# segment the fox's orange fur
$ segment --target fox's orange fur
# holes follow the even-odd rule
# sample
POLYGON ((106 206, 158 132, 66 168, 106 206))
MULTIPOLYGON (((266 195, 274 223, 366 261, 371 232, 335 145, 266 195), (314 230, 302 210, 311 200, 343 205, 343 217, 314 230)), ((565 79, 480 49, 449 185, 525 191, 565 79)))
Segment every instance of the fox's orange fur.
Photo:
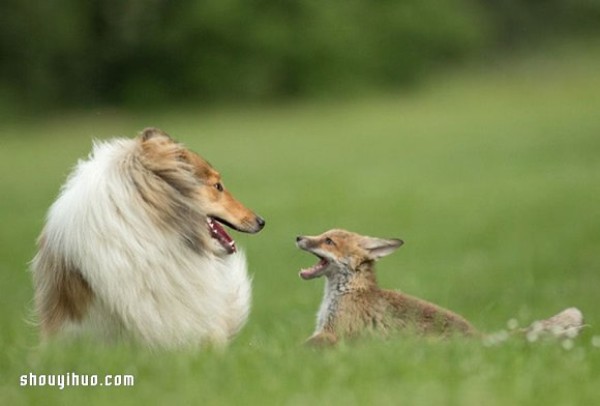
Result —
MULTIPOLYGON (((460 315, 431 303, 400 292, 381 289, 377 284, 375 272, 375 262, 380 258, 390 254, 402 245, 404 241, 397 239, 385 239, 369 237, 339 229, 334 229, 317 236, 300 236, 296 238, 297 246, 317 256, 321 260, 315 266, 301 271, 300 276, 304 279, 311 279, 326 276, 325 294, 317 318, 317 325, 314 333, 307 341, 313 345, 334 344, 341 338, 357 336, 366 332, 380 333, 384 335, 403 330, 444 336, 456 333, 473 336, 482 336, 479 332, 460 315)), ((582 320, 579 310, 572 308, 562 312, 570 317, 559 317, 558 322, 551 322, 546 330, 563 332, 569 329, 576 332, 581 328, 582 320)))

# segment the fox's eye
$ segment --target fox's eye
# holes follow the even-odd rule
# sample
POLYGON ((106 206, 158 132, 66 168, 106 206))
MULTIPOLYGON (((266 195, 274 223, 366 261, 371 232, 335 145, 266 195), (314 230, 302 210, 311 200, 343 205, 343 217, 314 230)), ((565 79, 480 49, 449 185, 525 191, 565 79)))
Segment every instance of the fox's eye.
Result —
POLYGON ((325 240, 325 244, 328 245, 334 245, 334 241, 330 238, 326 238, 325 240))
POLYGON ((220 192, 222 192, 224 190, 223 185, 219 182, 214 185, 214 187, 220 192))

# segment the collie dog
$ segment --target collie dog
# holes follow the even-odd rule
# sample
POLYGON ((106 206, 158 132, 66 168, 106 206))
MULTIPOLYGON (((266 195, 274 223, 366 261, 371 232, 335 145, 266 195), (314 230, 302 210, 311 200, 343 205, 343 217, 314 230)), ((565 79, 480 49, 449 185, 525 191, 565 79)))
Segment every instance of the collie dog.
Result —
POLYGON ((95 143, 89 158, 78 163, 49 210, 45 226, 38 240, 38 251, 32 262, 36 309, 43 338, 62 332, 86 333, 106 340, 129 339, 157 348, 225 344, 246 322, 250 308, 251 286, 244 253, 240 252, 222 225, 247 233, 257 233, 265 226, 265 221, 236 200, 224 186, 219 173, 203 158, 187 149, 161 130, 148 128, 132 139, 117 139, 95 143))

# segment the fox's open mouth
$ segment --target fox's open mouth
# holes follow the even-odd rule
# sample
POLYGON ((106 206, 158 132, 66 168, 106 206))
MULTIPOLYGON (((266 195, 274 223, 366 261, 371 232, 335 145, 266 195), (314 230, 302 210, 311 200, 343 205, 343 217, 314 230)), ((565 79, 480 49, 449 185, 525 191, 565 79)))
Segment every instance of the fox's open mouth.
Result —
POLYGON ((212 217, 207 217, 207 221, 208 227, 211 237, 217 241, 225 250, 228 254, 232 254, 237 251, 236 247, 235 242, 232 237, 228 234, 222 225, 220 224, 222 221, 216 218, 212 217))
POLYGON ((299 274, 301 278, 307 280, 315 278, 322 276, 323 271, 329 266, 329 260, 323 257, 317 256, 319 258, 319 262, 310 268, 302 269, 299 274))

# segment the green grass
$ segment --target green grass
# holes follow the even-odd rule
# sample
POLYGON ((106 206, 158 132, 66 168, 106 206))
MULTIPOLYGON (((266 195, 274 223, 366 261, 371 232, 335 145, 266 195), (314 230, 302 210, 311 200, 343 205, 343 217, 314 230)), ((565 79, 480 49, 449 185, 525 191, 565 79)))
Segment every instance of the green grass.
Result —
POLYGON ((199 109, 188 108, 148 113, 110 111, 74 112, 28 121, 11 118, 0 124, 0 323, 0 404, 264 404, 307 405, 317 404, 518 405, 588 405, 600 403, 600 349, 591 344, 599 333, 600 227, 600 47, 573 50, 567 48, 436 79, 420 92, 337 103, 325 102, 266 107, 199 109), (238 198, 266 218, 267 226, 259 236, 235 235, 239 245, 246 248, 254 281, 254 303, 249 323, 226 351, 156 353, 123 345, 108 347, 82 342, 55 342, 40 348, 34 327, 29 325, 32 291, 27 267, 47 209, 75 161, 89 152, 92 139, 120 135, 129 136, 149 125, 161 127, 212 161, 238 198), (378 265, 380 284, 423 297, 459 312, 485 332, 504 328, 508 318, 517 318, 523 325, 573 305, 582 309, 590 326, 568 351, 558 342, 532 343, 516 340, 489 348, 473 340, 440 341, 411 338, 383 342, 367 341, 318 352, 300 345, 312 331, 322 292, 322 281, 302 282, 297 275, 298 268, 312 264, 313 258, 294 248, 294 236, 321 232, 332 227, 343 227, 369 235, 404 238, 406 245, 378 265), (19 375, 28 373, 135 374, 136 385, 128 388, 19 388, 19 375))

